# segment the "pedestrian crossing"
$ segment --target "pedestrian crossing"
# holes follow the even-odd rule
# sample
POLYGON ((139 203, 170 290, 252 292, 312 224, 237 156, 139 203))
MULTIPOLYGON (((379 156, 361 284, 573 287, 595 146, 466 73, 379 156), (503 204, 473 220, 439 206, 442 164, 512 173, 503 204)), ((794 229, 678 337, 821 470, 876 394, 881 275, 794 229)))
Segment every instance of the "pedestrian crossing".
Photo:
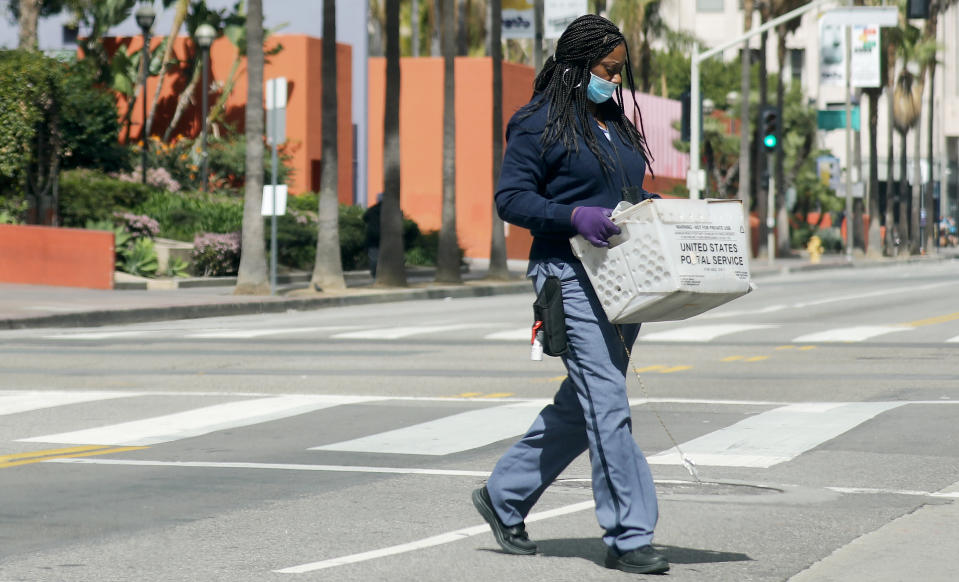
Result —
MULTIPOLYGON (((2 433, 1 445, 19 450, 6 457, 22 456, 24 446, 42 444, 54 451, 96 449, 108 446, 130 451, 218 433, 243 440, 242 429, 254 427, 283 432, 285 419, 326 411, 335 416, 352 406, 350 431, 361 426, 362 436, 340 439, 319 423, 307 434, 296 434, 296 452, 319 455, 316 461, 323 461, 323 453, 448 456, 472 451, 500 442, 506 445, 526 431, 549 399, 504 399, 494 402, 478 399, 292 394, 282 395, 84 391, 28 391, 0 390, 0 413, 9 417, 52 409, 59 413, 43 415, 43 422, 7 423, 27 434, 11 434, 10 427, 2 433), (420 405, 433 417, 381 431, 376 430, 392 406, 407 408, 420 405), (153 416, 143 414, 145 399, 165 398, 182 410, 153 416), (77 421, 71 406, 103 406, 102 414, 82 414, 77 421), (75 428, 78 422, 82 427, 62 432, 55 428, 64 422, 75 428), (230 400, 213 404, 203 402, 211 398, 230 400)), ((675 406, 687 412, 691 406, 728 411, 726 425, 686 440, 678 446, 646 451, 651 465, 682 465, 683 453, 699 466, 740 467, 763 469, 787 462, 893 410, 907 405, 950 406, 958 401, 826 402, 787 403, 783 402, 674 399, 632 400, 634 415, 675 406)))
MULTIPOLYGON (((352 325, 326 326, 246 327, 203 329, 166 327, 158 329, 132 326, 116 329, 41 332, 34 335, 37 339, 61 342, 167 341, 201 340, 218 341, 273 339, 307 339, 323 341, 356 341, 397 342, 412 340, 444 342, 451 339, 489 343, 529 343, 531 328, 500 323, 470 323, 460 324, 438 323, 433 324, 373 327, 352 325)), ((917 333, 918 327, 906 324, 845 326, 817 326, 813 324, 747 323, 703 323, 695 321, 644 324, 637 341, 651 343, 705 343, 721 341, 767 341, 783 343, 856 343, 881 342, 958 343, 957 325, 922 328, 922 333, 917 333), (813 331, 807 331, 811 327, 821 327, 813 331)))

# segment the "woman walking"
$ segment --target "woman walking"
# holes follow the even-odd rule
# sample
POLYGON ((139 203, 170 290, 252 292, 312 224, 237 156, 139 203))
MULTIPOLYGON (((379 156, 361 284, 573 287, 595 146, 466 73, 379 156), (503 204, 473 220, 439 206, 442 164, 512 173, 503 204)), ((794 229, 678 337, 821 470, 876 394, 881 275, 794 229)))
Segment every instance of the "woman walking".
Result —
POLYGON ((605 566, 633 573, 661 573, 669 570, 668 560, 651 545, 658 514, 655 486, 646 459, 632 437, 626 378, 630 350, 640 325, 615 326, 608 321, 580 262, 572 253, 568 238, 578 233, 596 246, 608 246, 608 238, 621 231, 609 218, 612 209, 622 200, 633 202, 657 196, 641 189, 650 157, 640 118, 639 130, 624 115, 621 85, 624 74, 632 91, 633 83, 628 50, 622 33, 611 21, 596 15, 585 15, 572 22, 560 37, 554 57, 550 57, 536 78, 532 100, 512 117, 507 130, 507 146, 495 200, 499 215, 506 221, 531 230, 533 235, 528 274, 539 294, 549 278, 558 278, 565 321, 566 347, 562 356, 568 372, 551 405, 543 409, 526 435, 501 458, 485 486, 473 493, 473 504, 490 525, 498 543, 507 554, 534 554, 537 546, 526 534, 524 519, 547 487, 582 452, 589 449, 596 514, 608 548, 605 566))

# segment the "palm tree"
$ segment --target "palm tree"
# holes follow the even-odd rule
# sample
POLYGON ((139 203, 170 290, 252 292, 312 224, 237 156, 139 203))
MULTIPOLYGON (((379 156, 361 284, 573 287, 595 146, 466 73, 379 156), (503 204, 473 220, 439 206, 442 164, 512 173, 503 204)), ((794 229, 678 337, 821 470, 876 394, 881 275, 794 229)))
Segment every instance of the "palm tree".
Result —
MULTIPOLYGON (((493 70, 493 103, 492 107, 493 117, 493 190, 497 188, 501 169, 503 153, 503 116, 502 97, 503 93, 502 74, 502 59, 503 61, 501 34, 502 20, 502 0, 491 0, 492 17, 491 22, 491 40, 490 44, 493 70)), ((489 270, 487 275, 489 279, 504 280, 509 278, 504 224, 493 204, 492 211, 492 227, 489 270)))
MULTIPOLYGON (((881 256, 882 243, 880 239, 880 212, 878 192, 878 138, 877 134, 878 126, 878 104, 880 95, 882 91, 882 82, 879 87, 863 89, 869 100, 869 176, 868 180, 869 212, 868 242, 866 252, 870 258, 881 256)), ((887 205, 890 200, 887 196, 887 205)))
POLYGON ((334 290, 345 289, 340 250, 338 220, 338 161, 337 148, 338 140, 337 123, 338 119, 336 49, 336 0, 323 0, 322 97, 322 144, 321 189, 319 200, 316 256, 311 281, 313 289, 334 290))
POLYGON ((400 204, 400 154, 399 131, 400 81, 399 45, 400 25, 400 0, 386 0, 386 50, 385 110, 384 121, 384 194, 382 202, 380 233, 381 237, 380 252, 376 273, 376 285, 381 286, 407 286, 407 281, 404 267, 403 226, 400 204))
POLYGON ((19 0, 19 20, 18 48, 28 50, 37 50, 38 46, 37 28, 41 4, 41 0, 19 0))
MULTIPOLYGON (((750 225, 751 196, 750 181, 751 173, 750 138, 752 134, 749 129, 751 116, 750 114, 751 52, 748 45, 748 41, 744 41, 740 54, 741 64, 740 109, 740 137, 739 178, 738 197, 742 202, 746 220, 745 224, 750 225)), ((744 0, 744 32, 749 32, 752 27, 753 0, 744 0)))
MULTIPOLYGON (((456 284, 462 282, 456 227, 456 177, 455 158, 456 154, 455 101, 455 64, 456 36, 463 37, 466 32, 464 28, 459 28, 458 35, 454 26, 454 0, 446 0, 443 5, 443 16, 444 96, 443 163, 443 188, 441 228, 439 238, 436 281, 456 284)), ((461 25, 465 22, 461 14, 461 25)))
POLYGON ((189 0, 176 0, 176 8, 171 31, 164 44, 164 49, 158 74, 158 78, 155 91, 149 109, 149 113, 146 123, 146 135, 150 135, 151 133, 159 99, 162 89, 164 77, 171 60, 173 56, 175 40, 188 14, 189 0))
POLYGON ((246 43, 248 85, 245 118, 246 152, 246 165, 244 211, 242 228, 241 257, 234 294, 265 295, 271 293, 268 278, 264 233, 264 223, 261 212, 263 182, 264 138, 264 91, 263 87, 264 79, 263 19, 262 0, 247 0, 246 43))

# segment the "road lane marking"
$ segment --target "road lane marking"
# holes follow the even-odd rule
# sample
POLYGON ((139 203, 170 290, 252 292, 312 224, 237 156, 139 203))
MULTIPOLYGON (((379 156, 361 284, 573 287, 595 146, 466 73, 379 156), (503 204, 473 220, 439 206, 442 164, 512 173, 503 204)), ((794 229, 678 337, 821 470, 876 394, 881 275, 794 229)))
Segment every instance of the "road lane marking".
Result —
POLYGON ((745 359, 746 362, 756 362, 765 360, 769 358, 769 356, 753 356, 745 359))
POLYGON ((337 339, 370 339, 374 340, 391 339, 397 339, 424 334, 459 330, 486 326, 483 324, 454 324, 452 325, 422 326, 396 327, 372 329, 336 334, 330 337, 337 339))
POLYGON ((150 330, 141 330, 137 331, 123 331, 101 332, 73 333, 40 336, 44 339, 67 340, 93 340, 108 339, 124 337, 130 337, 146 335, 153 332, 150 330))
POLYGON ((918 327, 942 323, 959 320, 959 312, 949 314, 935 317, 934 317, 903 323, 901 325, 913 327, 918 327))
MULTIPOLYGON (((415 541, 361 553, 344 556, 281 569, 274 572, 292 574, 303 573, 400 554, 454 542, 484 533, 490 533, 490 526, 482 525, 463 528, 415 541)), ((527 523, 543 520, 578 512, 593 508, 595 503, 591 500, 544 511, 532 513, 526 516, 525 521, 527 523)))
POLYGON ((734 356, 729 356, 722 359, 721 361, 726 362, 738 361, 744 359, 744 356, 740 355, 732 355, 734 356))
POLYGON ((122 447, 108 448, 96 447, 101 450, 94 450, 86 452, 66 453, 66 454, 32 458, 15 461, 0 463, 0 469, 30 464, 52 461, 60 459, 65 459, 117 453, 135 450, 141 450, 148 447, 136 446, 130 447, 122 447))
POLYGON ((185 338, 208 339, 245 339, 261 337, 273 335, 309 333, 320 331, 339 331, 349 329, 354 329, 358 326, 320 326, 316 327, 283 328, 265 329, 241 329, 201 332, 197 333, 184 334, 185 338))
POLYGON ((314 447, 308 450, 338 451, 397 454, 444 455, 477 448, 522 434, 528 429, 543 407, 539 402, 529 403, 517 403, 480 409, 453 415, 434 420, 347 441, 314 447))
POLYGON ((830 342, 860 342, 881 335, 898 332, 911 331, 912 328, 899 325, 894 326, 858 326, 832 329, 821 332, 803 335, 795 338, 791 341, 797 343, 830 342))
MULTIPOLYGON (((883 412, 902 406, 907 402, 873 402, 837 403, 799 403, 776 408, 745 419, 737 423, 681 444, 679 448, 698 465, 766 468, 789 460, 840 435, 883 412)), ((647 459, 650 464, 682 464, 682 458, 674 447, 651 456, 647 459)))
POLYGON ((718 337, 746 331, 773 328, 779 326, 768 324, 716 324, 718 325, 690 326, 659 332, 641 334, 638 339, 644 341, 689 342, 708 342, 718 337))
POLYGON ((957 336, 946 340, 946 343, 955 343, 959 342, 959 336, 957 336))
POLYGON ((959 491, 952 491, 944 490, 936 492, 923 491, 919 490, 904 490, 851 487, 826 487, 826 489, 840 493, 855 494, 886 494, 945 498, 955 498, 959 499, 959 491))
POLYGON ((952 281, 918 286, 911 286, 889 289, 888 288, 871 292, 841 296, 835 296, 818 300, 793 304, 791 307, 796 308, 802 308, 827 304, 836 302, 865 299, 875 297, 884 297, 892 294, 905 293, 912 293, 923 290, 928 290, 948 285, 953 285, 952 281))
POLYGON ((85 446, 55 449, 39 450, 13 454, 0 455, 0 463, 4 463, 13 460, 60 455, 71 453, 76 453, 105 448, 101 445, 89 445, 85 446))
POLYGON ((142 395, 143 393, 130 392, 86 391, 9 391, 0 393, 0 416, 13 414, 73 404, 103 400, 133 397, 142 395))
POLYGON ((18 442, 29 442, 139 446, 156 444, 198 436, 226 429, 246 426, 302 414, 340 405, 385 400, 385 397, 364 397, 309 395, 289 395, 233 402, 194 409, 183 412, 83 430, 19 439, 18 442))
POLYGON ((295 471, 372 473, 389 474, 474 477, 485 478, 490 476, 490 471, 475 471, 444 469, 403 468, 391 467, 303 464, 275 463, 166 461, 123 459, 80 459, 73 457, 42 459, 42 462, 80 464, 182 468, 245 469, 295 471))
POLYGON ((497 332, 484 336, 484 339, 489 340, 504 340, 508 341, 517 340, 531 341, 531 327, 525 327, 523 328, 515 329, 497 332))

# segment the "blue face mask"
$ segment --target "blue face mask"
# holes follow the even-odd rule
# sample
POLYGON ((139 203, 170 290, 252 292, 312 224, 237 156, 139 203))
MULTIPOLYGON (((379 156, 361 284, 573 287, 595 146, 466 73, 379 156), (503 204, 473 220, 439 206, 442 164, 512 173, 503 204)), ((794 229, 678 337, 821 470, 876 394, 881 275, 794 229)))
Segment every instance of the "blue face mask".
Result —
POLYGON ((587 89, 587 98, 591 101, 597 104, 603 103, 611 98, 616 89, 619 85, 601 78, 590 72, 591 77, 587 89))

